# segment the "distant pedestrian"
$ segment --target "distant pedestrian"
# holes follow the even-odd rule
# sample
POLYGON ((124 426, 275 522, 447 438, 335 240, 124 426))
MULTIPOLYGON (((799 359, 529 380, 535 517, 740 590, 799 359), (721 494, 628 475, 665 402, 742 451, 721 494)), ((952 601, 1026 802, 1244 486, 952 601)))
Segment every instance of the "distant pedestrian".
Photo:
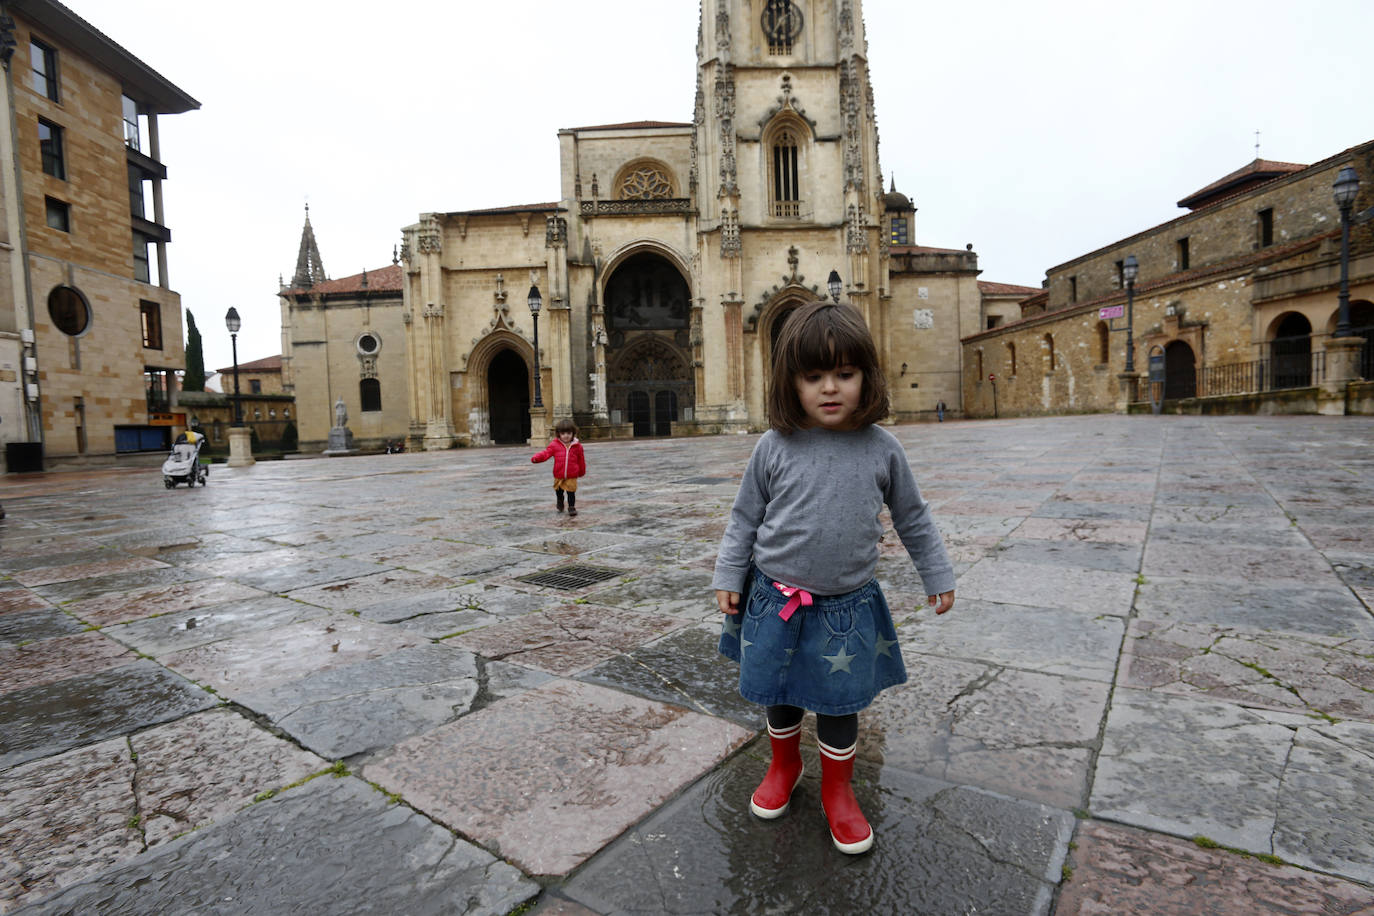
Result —
POLYGON ((557 511, 563 512, 566 493, 568 516, 576 517, 578 512, 575 506, 578 479, 586 474, 586 465, 583 447, 576 436, 577 428, 571 419, 564 418, 558 422, 555 428, 556 436, 545 449, 530 458, 532 462, 537 463, 553 458, 554 462, 552 468, 557 511))
POLYGON ((851 787, 858 732, 858 714, 880 691, 908 680, 890 610, 874 576, 883 529, 877 518, 886 503, 895 529, 918 570, 936 614, 944 614, 954 604, 955 575, 927 503, 922 499, 901 444, 876 422, 888 415, 889 399, 874 343, 860 314, 851 306, 818 302, 800 307, 785 324, 777 344, 768 410, 770 429, 760 438, 747 465, 718 554, 712 581, 720 611, 725 614, 719 651, 740 663, 740 694, 765 708, 773 757, 766 775, 750 799, 751 812, 766 820, 784 815, 803 773, 799 736, 806 709, 815 711, 822 777, 820 797, 835 847, 855 855, 872 847, 873 831, 859 807, 851 787))
POLYGON ((946 406, 944 400, 938 400, 936 407, 938 422, 943 422, 946 406))

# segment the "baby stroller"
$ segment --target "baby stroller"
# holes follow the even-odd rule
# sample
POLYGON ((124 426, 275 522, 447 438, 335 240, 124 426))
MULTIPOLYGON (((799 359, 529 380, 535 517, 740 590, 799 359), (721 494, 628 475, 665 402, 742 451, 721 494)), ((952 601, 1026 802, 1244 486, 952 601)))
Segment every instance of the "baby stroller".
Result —
POLYGON ((184 483, 191 488, 198 482, 202 487, 206 485, 208 476, 208 468, 199 462, 199 454, 205 440, 205 436, 189 431, 178 436, 168 457, 162 465, 163 482, 167 489, 172 489, 179 483, 184 483))

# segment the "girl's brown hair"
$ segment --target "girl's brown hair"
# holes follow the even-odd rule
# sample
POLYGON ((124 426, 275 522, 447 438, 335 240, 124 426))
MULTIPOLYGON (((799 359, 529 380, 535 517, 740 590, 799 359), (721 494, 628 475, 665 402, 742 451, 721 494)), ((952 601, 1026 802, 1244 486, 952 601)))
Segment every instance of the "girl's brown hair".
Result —
POLYGON ((862 371, 863 379, 860 402, 853 419, 856 428, 878 422, 889 414, 889 398, 885 378, 879 368, 876 347, 862 316, 852 305, 818 301, 801 306, 786 317, 774 351, 772 384, 768 400, 769 426, 783 434, 806 428, 810 422, 801 404, 795 378, 807 372, 852 366, 862 371))
POLYGON ((577 434, 577 426, 571 419, 566 417, 559 420, 555 427, 555 434, 561 434, 564 432, 571 432, 575 437, 577 434))

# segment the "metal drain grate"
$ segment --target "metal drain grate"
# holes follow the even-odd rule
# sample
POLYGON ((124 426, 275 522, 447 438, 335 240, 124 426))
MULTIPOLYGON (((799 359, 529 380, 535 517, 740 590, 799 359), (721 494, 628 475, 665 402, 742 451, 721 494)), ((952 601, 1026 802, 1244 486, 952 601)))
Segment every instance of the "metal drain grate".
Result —
POLYGON ((566 590, 576 589, 613 578, 622 574, 624 570, 582 565, 570 565, 520 577, 516 580, 538 586, 566 590))

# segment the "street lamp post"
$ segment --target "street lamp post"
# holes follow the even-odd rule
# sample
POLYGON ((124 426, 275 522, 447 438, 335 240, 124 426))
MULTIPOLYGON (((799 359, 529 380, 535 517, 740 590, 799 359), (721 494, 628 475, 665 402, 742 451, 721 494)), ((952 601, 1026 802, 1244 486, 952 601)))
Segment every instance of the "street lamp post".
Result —
POLYGON ((1135 281, 1138 275, 1138 262, 1134 255, 1129 255, 1124 259, 1122 271, 1127 290, 1127 313, 1125 373, 1134 373, 1133 316, 1133 296, 1135 281))
POLYGON ((226 326, 231 335, 234 378, 234 419, 229 432, 230 453, 227 462, 228 467, 245 467, 255 463, 251 449, 251 431, 243 425, 239 383, 239 371, 237 357, 237 334, 241 326, 241 319, 235 307, 229 307, 225 318, 226 326))
POLYGON ((533 408, 543 408, 542 400, 539 355, 538 321, 539 313, 542 303, 542 298, 537 285, 532 285, 529 290, 527 303, 533 319, 534 337, 534 395, 533 408))
POLYGON ((226 314, 226 326, 231 335, 231 342, 233 358, 234 386, 234 427, 243 427, 242 418, 236 344, 237 334, 241 326, 241 320, 236 308, 231 306, 226 314))
POLYGON ((827 283, 829 292, 833 301, 838 304, 841 291, 842 291, 842 282, 837 270, 832 270, 828 275, 827 283))
POLYGON ((1333 336, 1338 338, 1351 336, 1349 300, 1349 240, 1352 221, 1352 211, 1360 184, 1356 171, 1350 166, 1346 166, 1341 169, 1333 186, 1333 195, 1341 217, 1341 237, 1338 305, 1338 322, 1333 336))

